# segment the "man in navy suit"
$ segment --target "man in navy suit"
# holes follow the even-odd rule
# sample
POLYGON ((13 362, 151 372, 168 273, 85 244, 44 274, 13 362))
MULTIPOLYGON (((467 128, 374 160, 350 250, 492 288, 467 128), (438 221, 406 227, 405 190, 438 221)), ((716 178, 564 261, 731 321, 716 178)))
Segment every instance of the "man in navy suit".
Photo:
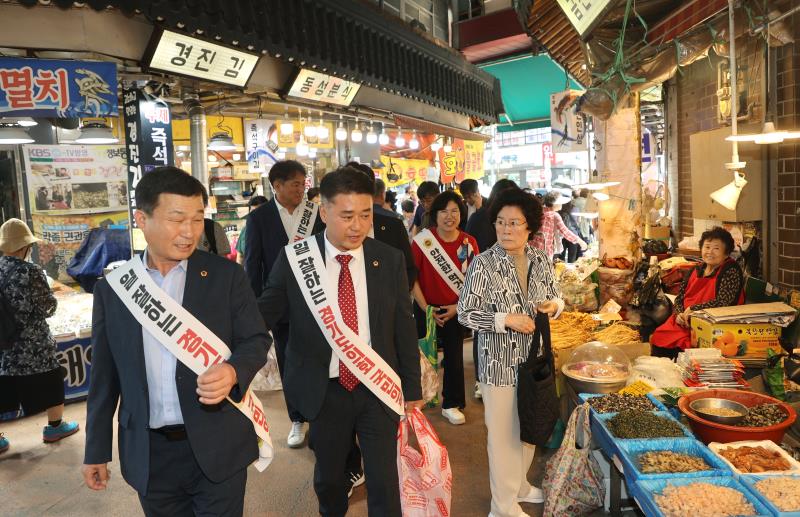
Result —
MULTIPOLYGON (((247 226, 244 265, 253 290, 257 297, 261 294, 277 257, 283 248, 292 240, 302 213, 302 206, 305 190, 306 169, 300 162, 285 159, 274 164, 269 173, 269 180, 275 195, 269 202, 255 210, 247 217, 247 226)), ((287 440, 288 447, 299 448, 304 444, 306 419, 286 398, 287 409, 292 425, 287 440)), ((282 377, 285 367, 285 352, 289 334, 288 318, 272 327, 272 331, 276 346, 276 355, 280 372, 282 377)), ((305 237, 322 230, 322 224, 317 216, 305 237)))
POLYGON ((118 422, 119 458, 123 477, 137 492, 146 516, 242 515, 247 466, 258 458, 257 437, 251 421, 225 398, 240 401, 256 373, 265 364, 270 341, 245 274, 234 262, 195 249, 204 229, 204 209, 208 198, 203 184, 176 167, 161 167, 145 175, 137 186, 135 219, 148 244, 141 260, 151 279, 170 297, 214 333, 231 351, 230 357, 198 376, 137 321, 105 278, 97 282, 94 292, 91 381, 87 407, 86 444, 83 471, 85 483, 93 490, 105 490, 109 477, 107 464, 112 458, 113 417, 119 403, 118 422))

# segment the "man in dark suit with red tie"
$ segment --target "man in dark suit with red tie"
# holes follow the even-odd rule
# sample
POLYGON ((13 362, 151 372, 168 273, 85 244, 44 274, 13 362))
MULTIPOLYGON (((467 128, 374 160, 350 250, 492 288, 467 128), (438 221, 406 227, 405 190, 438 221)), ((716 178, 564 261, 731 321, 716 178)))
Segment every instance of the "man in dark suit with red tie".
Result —
MULTIPOLYGON (((275 262, 266 287, 258 300, 265 321, 271 327, 288 314, 290 322, 284 377, 286 399, 310 420, 310 445, 316 457, 314 480, 321 516, 345 516, 348 507, 345 465, 355 431, 363 452, 370 516, 400 517, 401 513, 397 467, 397 426, 400 416, 380 399, 371 388, 359 382, 334 353, 306 301, 289 262, 289 257, 285 249, 275 262)), ((343 322, 395 372, 401 383, 406 411, 422 406, 418 347, 402 252, 367 237, 372 224, 372 182, 361 172, 348 166, 326 175, 321 182, 322 207, 319 211, 327 229, 310 240, 319 247, 328 278, 327 291, 329 299, 338 303, 343 322)))

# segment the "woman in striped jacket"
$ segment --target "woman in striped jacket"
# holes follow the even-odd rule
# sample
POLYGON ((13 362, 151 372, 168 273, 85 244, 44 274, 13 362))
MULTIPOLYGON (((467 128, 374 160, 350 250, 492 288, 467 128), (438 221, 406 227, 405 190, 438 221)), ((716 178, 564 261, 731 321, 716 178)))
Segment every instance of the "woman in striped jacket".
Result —
POLYGON ((538 231, 542 218, 542 206, 535 197, 522 191, 512 190, 502 194, 490 211, 490 220, 496 228, 497 243, 475 258, 467 272, 458 305, 458 319, 461 324, 476 331, 478 343, 478 379, 485 406, 485 422, 488 433, 488 450, 492 499, 490 517, 522 517, 527 515, 520 507, 519 502, 538 503, 543 501, 541 490, 527 482, 527 474, 533 459, 535 448, 520 441, 516 388, 518 365, 526 361, 531 345, 536 311, 558 317, 564 306, 550 260, 543 252, 527 245, 531 235, 538 231))

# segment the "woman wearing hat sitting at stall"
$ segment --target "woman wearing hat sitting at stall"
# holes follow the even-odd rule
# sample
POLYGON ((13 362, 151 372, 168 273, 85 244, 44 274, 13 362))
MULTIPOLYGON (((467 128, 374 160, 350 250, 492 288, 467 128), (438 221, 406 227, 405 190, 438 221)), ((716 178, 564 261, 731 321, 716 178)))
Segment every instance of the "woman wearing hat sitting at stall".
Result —
POLYGON ((739 265, 729 256, 734 248, 734 239, 728 231, 720 227, 716 227, 703 233, 700 239, 701 255, 703 262, 693 269, 682 285, 674 304, 674 311, 668 320, 655 330, 650 340, 652 356, 669 358, 675 360, 681 351, 691 347, 690 328, 690 317, 693 312, 708 308, 728 306, 742 304, 744 300, 743 285, 743 273, 739 265))
MULTIPOLYGON (((49 424, 43 428, 43 440, 49 444, 76 433, 79 427, 77 422, 62 422, 64 406, 64 381, 61 367, 56 356, 57 349, 46 319, 55 313, 57 302, 50 290, 43 270, 37 265, 27 261, 34 244, 40 240, 33 235, 25 223, 18 219, 9 219, 0 228, 0 251, 4 252, 0 260, 0 287, 7 306, 12 313, 18 331, 9 348, 0 350, 0 413, 16 411, 21 407, 27 417, 46 410, 49 424)), ((0 434, 0 454, 9 449, 9 441, 0 434)))

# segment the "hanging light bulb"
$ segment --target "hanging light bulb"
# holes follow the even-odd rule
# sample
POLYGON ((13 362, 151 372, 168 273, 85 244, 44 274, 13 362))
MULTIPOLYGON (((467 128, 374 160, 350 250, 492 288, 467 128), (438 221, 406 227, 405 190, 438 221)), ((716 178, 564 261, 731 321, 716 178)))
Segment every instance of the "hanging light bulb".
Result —
POLYGON ((342 117, 340 114, 340 119, 335 133, 335 137, 337 141, 343 141, 347 139, 347 131, 343 124, 342 117))
POLYGON ((378 142, 381 146, 385 146, 389 144, 390 139, 388 134, 385 131, 385 127, 386 126, 382 125, 380 134, 378 137, 378 142))
POLYGON ((317 136, 317 126, 313 125, 312 121, 310 115, 304 129, 304 134, 307 139, 315 139, 317 136))
POLYGON ((432 142, 430 146, 431 151, 435 152, 435 153, 439 151, 442 147, 442 145, 439 139, 438 138, 432 142))
POLYGON ((415 150, 419 149, 420 145, 420 143, 417 137, 416 132, 417 131, 413 131, 411 140, 409 142, 409 148, 413 150, 415 150))
POLYGON ((288 107, 285 107, 285 115, 283 120, 280 126, 280 131, 281 135, 291 135, 294 130, 293 124, 289 118, 288 107))
POLYGON ((355 124, 354 128, 351 133, 351 139, 354 143, 358 143, 362 141, 363 137, 363 132, 359 129, 358 118, 357 116, 355 120, 355 124))
POLYGON ((366 135, 366 142, 369 144, 373 144, 377 143, 378 139, 378 136, 376 132, 375 134, 374 127, 374 123, 370 123, 370 128, 367 134, 366 135))
POLYGON ((452 140, 448 137, 446 137, 445 142, 443 146, 443 152, 448 153, 452 152, 452 140))
POLYGON ((322 116, 322 112, 320 110, 320 115, 319 124, 317 127, 317 137, 320 141, 324 141, 328 140, 329 136, 329 129, 324 123, 322 116))
POLYGON ((395 139, 395 146, 399 148, 405 147, 406 141, 403 135, 402 130, 401 128, 398 128, 398 134, 396 138, 395 139))
POLYGON ((309 152, 309 147, 303 135, 301 135, 300 139, 296 147, 296 154, 301 157, 307 156, 309 152))

